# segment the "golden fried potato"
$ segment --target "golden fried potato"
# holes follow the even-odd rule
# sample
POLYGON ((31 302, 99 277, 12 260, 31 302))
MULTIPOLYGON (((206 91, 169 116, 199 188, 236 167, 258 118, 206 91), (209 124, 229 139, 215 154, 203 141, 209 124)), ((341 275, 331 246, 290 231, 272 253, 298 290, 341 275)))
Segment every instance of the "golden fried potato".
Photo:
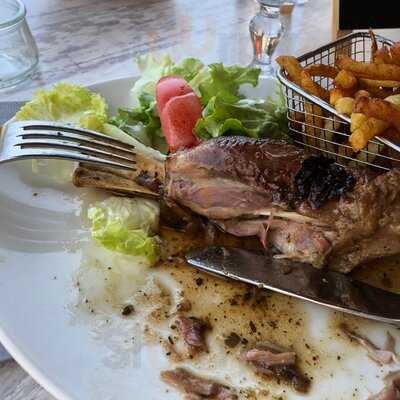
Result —
POLYGON ((379 135, 389 127, 389 124, 385 122, 375 118, 367 118, 360 124, 360 120, 356 122, 353 122, 353 113, 352 118, 352 126, 357 126, 352 132, 349 141, 354 151, 358 152, 367 147, 369 141, 375 137, 379 135))
POLYGON ((350 131, 353 132, 361 126, 368 118, 365 114, 359 113, 352 113, 351 116, 351 124, 350 131))
POLYGON ((359 91, 355 92, 354 97, 356 99, 360 97, 371 97, 371 95, 368 91, 364 90, 357 90, 359 91))
MULTIPOLYGON (((400 131, 392 127, 390 127, 384 131, 380 136, 384 137, 396 143, 400 143, 400 131)), ((398 157, 398 154, 395 155, 398 157)))
POLYGON ((311 76, 317 76, 326 77, 334 79, 337 75, 339 73, 339 69, 334 66, 327 65, 323 64, 314 64, 307 66, 304 70, 308 72, 311 76))
POLYGON ((305 138, 305 142, 310 145, 318 147, 321 141, 313 138, 313 137, 320 138, 324 137, 324 130, 319 128, 324 128, 325 121, 323 111, 319 106, 306 102, 304 106, 305 106, 305 125, 304 123, 305 134, 309 136, 305 138))
POLYGON ((371 28, 370 27, 369 32, 371 40, 371 62, 375 61, 374 60, 374 56, 377 50, 378 50, 378 46, 375 34, 371 28))
POLYGON ((299 86, 301 86, 301 74, 303 70, 303 69, 296 57, 292 56, 278 56, 276 59, 277 63, 285 70, 288 75, 289 79, 299 86))
POLYGON ((385 98, 386 101, 390 101, 389 102, 398 106, 400 106, 400 95, 398 94, 394 94, 396 95, 392 95, 385 98))
POLYGON ((301 73, 301 80, 300 85, 305 91, 326 101, 328 100, 329 96, 329 92, 325 89, 320 86, 320 85, 313 81, 310 75, 307 71, 303 70, 301 73))
POLYGON ((338 100, 335 105, 335 108, 339 113, 344 114, 349 116, 352 114, 355 101, 353 98, 349 97, 343 97, 339 99, 338 100))
POLYGON ((365 90, 369 92, 371 97, 384 98, 385 98, 393 94, 394 92, 392 88, 380 88, 375 86, 371 86, 367 84, 368 80, 367 82, 363 82, 362 79, 359 79, 359 87, 361 90, 365 90))
POLYGON ((355 103, 354 108, 354 112, 358 112, 363 113, 369 117, 375 118, 385 122, 390 126, 394 127, 400 131, 400 107, 388 101, 376 98, 360 97, 355 103))
POLYGON ((392 80, 396 81, 400 80, 400 66, 391 64, 382 64, 368 63, 356 61, 352 59, 348 56, 341 54, 336 60, 336 65, 338 68, 347 70, 353 73, 357 77, 385 80, 392 80))
POLYGON ((358 81, 356 77, 349 71, 343 70, 341 70, 337 75, 335 79, 335 84, 339 87, 346 90, 354 89, 357 85, 358 81))
POLYGON ((384 80, 377 80, 362 78, 360 78, 360 82, 364 85, 368 87, 387 88, 395 88, 400 87, 400 81, 384 80))
POLYGON ((341 88, 335 87, 329 91, 329 101, 331 105, 335 106, 337 102, 340 98, 347 97, 352 97, 354 91, 350 90, 346 90, 341 88))
POLYGON ((338 117, 334 116, 331 118, 327 118, 324 123, 324 127, 326 130, 333 131, 337 131, 341 127, 342 123, 340 119, 338 117))
POLYGON ((393 64, 393 62, 390 50, 385 46, 383 45, 381 49, 377 50, 374 54, 374 58, 373 62, 377 64, 393 64))
POLYGON ((400 42, 396 42, 391 48, 390 51, 392 59, 392 63, 400 66, 400 42))

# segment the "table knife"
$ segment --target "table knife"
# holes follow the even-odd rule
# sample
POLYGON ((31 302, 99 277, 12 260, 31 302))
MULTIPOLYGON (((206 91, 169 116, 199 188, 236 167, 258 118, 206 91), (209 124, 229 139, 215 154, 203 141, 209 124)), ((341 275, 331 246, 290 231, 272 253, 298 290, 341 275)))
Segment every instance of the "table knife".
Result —
POLYGON ((325 269, 316 269, 310 265, 283 259, 274 258, 273 256, 235 248, 213 246, 194 250, 185 256, 188 264, 200 270, 215 275, 233 279, 304 300, 344 312, 367 318, 400 325, 400 295, 375 287, 354 279, 350 276, 325 269))

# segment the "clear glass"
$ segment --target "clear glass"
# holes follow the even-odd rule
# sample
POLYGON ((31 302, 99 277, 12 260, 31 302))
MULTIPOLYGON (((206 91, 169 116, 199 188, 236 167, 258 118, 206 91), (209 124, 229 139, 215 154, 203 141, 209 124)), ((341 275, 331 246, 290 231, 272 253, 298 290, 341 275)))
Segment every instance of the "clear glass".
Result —
POLYGON ((280 40, 283 33, 283 28, 280 17, 280 7, 284 0, 257 0, 260 5, 260 9, 250 22, 249 28, 254 50, 253 60, 251 65, 261 68, 263 77, 274 75, 274 70, 271 63, 272 56, 280 40))
POLYGON ((30 77, 36 70, 38 63, 38 50, 35 42, 25 18, 26 14, 26 10, 24 4, 18 0, 0 0, 0 89, 14 86, 30 77))

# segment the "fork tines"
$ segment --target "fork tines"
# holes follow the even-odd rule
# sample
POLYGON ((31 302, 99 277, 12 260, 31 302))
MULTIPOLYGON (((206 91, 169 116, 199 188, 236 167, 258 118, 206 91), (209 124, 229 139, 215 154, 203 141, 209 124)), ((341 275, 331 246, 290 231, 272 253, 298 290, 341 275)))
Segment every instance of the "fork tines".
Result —
POLYGON ((6 128, 6 144, 12 144, 13 148, 18 147, 21 154, 16 154, 16 158, 57 158, 72 159, 78 161, 97 163, 108 165, 131 170, 136 170, 135 165, 135 146, 120 141, 103 134, 93 131, 74 127, 53 122, 32 121, 13 122, 6 128))

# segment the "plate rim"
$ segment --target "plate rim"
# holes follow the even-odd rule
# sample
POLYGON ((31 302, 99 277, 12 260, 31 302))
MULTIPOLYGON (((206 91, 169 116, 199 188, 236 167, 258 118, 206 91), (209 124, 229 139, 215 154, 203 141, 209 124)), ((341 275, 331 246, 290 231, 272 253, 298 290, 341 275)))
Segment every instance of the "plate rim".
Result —
MULTIPOLYGON (((39 366, 34 363, 27 354, 22 351, 14 342, 1 325, 0 322, 0 341, 3 346, 11 356, 14 361, 43 389, 58 400, 77 400, 67 393, 65 389, 46 376, 45 372, 41 370, 39 366)), ((138 76, 128 76, 102 81, 98 81, 89 85, 81 85, 91 90, 100 85, 109 84, 114 82, 138 80, 138 76)), ((14 116, 4 123, 2 129, 3 129, 16 118, 14 116)), ((21 100, 25 102, 30 100, 21 100)), ((8 359, 3 362, 9 361, 8 359)))

